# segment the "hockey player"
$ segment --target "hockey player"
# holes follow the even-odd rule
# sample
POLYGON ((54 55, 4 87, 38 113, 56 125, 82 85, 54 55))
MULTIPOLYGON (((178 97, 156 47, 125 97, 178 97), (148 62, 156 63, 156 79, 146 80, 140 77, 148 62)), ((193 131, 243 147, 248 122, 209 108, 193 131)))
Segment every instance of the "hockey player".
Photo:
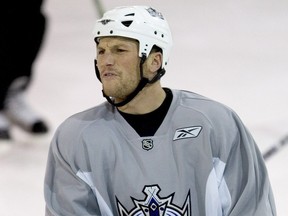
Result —
POLYGON ((162 14, 150 7, 142 6, 116 8, 104 14, 103 18, 96 22, 94 33, 97 49, 97 56, 95 62, 96 75, 102 83, 104 95, 108 101, 96 107, 74 115, 63 122, 57 130, 51 143, 48 159, 45 180, 46 215, 78 216, 82 215, 123 216, 145 215, 154 216, 168 215, 195 216, 276 216, 275 206, 266 168, 262 157, 252 137, 235 112, 226 106, 195 93, 179 90, 163 88, 160 83, 160 79, 164 74, 172 43, 172 39, 168 24, 162 14))

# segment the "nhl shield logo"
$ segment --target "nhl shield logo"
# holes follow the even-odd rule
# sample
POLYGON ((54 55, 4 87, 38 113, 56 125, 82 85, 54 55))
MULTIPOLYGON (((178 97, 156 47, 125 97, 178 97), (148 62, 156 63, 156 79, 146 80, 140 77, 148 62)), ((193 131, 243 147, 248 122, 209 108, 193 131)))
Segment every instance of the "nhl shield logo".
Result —
POLYGON ((152 139, 146 139, 142 140, 142 148, 147 151, 151 150, 154 146, 153 141, 152 139))

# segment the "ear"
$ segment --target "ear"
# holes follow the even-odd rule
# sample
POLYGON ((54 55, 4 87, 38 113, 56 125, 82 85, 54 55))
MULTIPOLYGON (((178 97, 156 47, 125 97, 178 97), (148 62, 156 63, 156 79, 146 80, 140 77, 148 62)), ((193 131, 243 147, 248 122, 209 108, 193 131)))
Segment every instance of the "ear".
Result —
POLYGON ((147 59, 147 64, 148 64, 147 66, 149 71, 150 71, 154 76, 156 72, 161 68, 162 64, 162 59, 163 57, 161 52, 154 52, 150 54, 147 59))

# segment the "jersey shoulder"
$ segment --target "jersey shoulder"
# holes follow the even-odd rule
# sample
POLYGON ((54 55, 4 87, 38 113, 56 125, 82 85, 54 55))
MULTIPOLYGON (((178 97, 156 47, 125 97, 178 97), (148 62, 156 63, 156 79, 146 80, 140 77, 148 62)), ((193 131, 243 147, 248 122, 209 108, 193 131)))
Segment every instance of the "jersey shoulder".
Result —
POLYGON ((234 110, 222 103, 212 99, 196 93, 188 91, 182 90, 174 90, 173 93, 178 99, 178 102, 180 106, 196 110, 201 113, 208 116, 212 115, 215 116, 215 114, 221 115, 221 116, 226 114, 230 115, 231 114, 235 114, 234 110))
POLYGON ((226 134, 228 133, 236 135, 239 128, 244 126, 241 120, 234 110, 224 104, 211 99, 206 97, 192 92, 179 90, 174 92, 176 101, 177 101, 175 105, 186 115, 192 115, 197 116, 198 119, 202 119, 206 126, 211 128, 213 131, 217 131, 217 134, 226 134))

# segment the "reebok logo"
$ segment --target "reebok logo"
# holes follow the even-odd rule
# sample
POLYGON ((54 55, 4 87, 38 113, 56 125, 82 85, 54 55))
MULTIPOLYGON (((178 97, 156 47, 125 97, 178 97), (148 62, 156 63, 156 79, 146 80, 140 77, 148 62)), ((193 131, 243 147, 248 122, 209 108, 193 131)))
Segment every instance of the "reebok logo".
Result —
POLYGON ((192 127, 181 128, 176 130, 173 140, 173 141, 181 139, 192 138, 193 138, 197 137, 200 133, 202 129, 202 127, 200 126, 190 126, 192 127))

